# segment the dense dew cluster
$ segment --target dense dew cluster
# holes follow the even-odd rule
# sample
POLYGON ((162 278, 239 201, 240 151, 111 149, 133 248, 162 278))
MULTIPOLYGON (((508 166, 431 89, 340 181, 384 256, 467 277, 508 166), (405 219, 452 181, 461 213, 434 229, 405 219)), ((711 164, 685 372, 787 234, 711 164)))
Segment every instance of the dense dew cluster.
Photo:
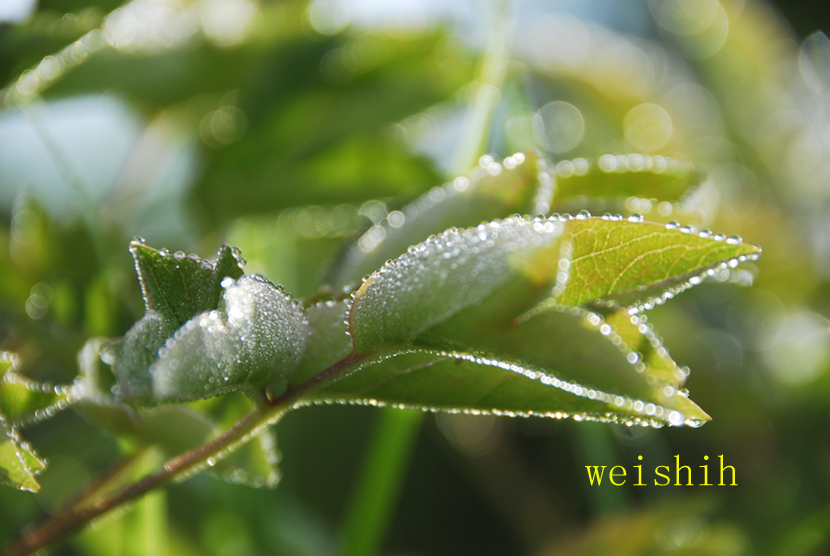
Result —
POLYGON ((257 275, 246 275, 235 281, 227 277, 222 283, 224 290, 218 309, 197 315, 180 328, 159 351, 158 358, 150 367, 154 394, 159 401, 174 402, 196 400, 240 389, 245 390, 264 386, 285 377, 296 368, 304 354, 309 336, 308 324, 298 303, 277 286, 257 275))
POLYGON ((516 217, 488 223, 464 230, 451 229, 410 248, 405 255, 388 262, 368 279, 355 295, 352 311, 352 334, 357 346, 366 349, 381 346, 406 344, 426 329, 465 308, 476 304, 516 275, 534 251, 553 244, 565 230, 561 223, 543 219, 531 220, 516 217))

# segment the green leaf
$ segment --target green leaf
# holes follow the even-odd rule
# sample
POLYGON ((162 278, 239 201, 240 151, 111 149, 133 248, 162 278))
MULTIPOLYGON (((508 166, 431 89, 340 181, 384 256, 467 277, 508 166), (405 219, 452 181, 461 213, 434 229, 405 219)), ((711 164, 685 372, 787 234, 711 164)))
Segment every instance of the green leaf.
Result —
POLYGON ((289 376, 287 386, 291 388, 313 378, 318 374, 350 354, 353 349, 352 341, 348 332, 347 322, 350 306, 349 302, 342 300, 320 302, 305 309, 305 316, 309 324, 310 334, 309 341, 305 356, 301 362, 296 372, 289 376))
POLYGON ((633 153, 625 155, 603 155, 593 165, 584 159, 564 160, 555 165, 556 184, 554 198, 554 206, 564 200, 585 196, 609 200, 617 198, 626 198, 631 196, 662 201, 677 201, 695 184, 699 183, 702 177, 699 172, 691 171, 688 164, 667 157, 633 153))
POLYGON ((630 292, 642 291, 653 285, 668 291, 670 287, 706 270, 751 257, 757 257, 761 250, 753 245, 744 244, 739 240, 704 232, 698 235, 693 229, 640 222, 635 218, 628 220, 606 218, 576 218, 568 221, 562 243, 563 259, 568 261, 562 278, 557 277, 558 285, 564 287, 557 299, 559 303, 575 306, 630 292))
POLYGON ((484 326, 429 340, 421 347, 369 365, 314 394, 315 400, 424 408, 434 410, 513 415, 534 415, 561 418, 646 422, 658 425, 666 423, 695 425, 710 418, 679 392, 686 374, 676 365, 649 326, 638 316, 630 316, 620 311, 606 317, 580 309, 562 309, 558 311, 546 310, 514 327, 501 327, 480 338, 484 326), (449 344, 468 348, 451 352, 445 351, 449 344))
POLYGON ((47 464, 35 453, 31 446, 21 440, 16 430, 8 424, 2 414, 0 414, 0 483, 15 487, 32 492, 38 491, 40 486, 34 477, 44 470, 47 464))
POLYGON ((465 227, 506 216, 513 213, 529 214, 547 211, 547 205, 537 212, 540 193, 544 196, 552 181, 547 173, 540 184, 540 173, 544 171, 544 162, 536 151, 509 156, 502 165, 485 156, 481 166, 443 186, 434 188, 423 196, 365 232, 359 240, 345 252, 330 274, 328 281, 337 288, 357 282, 367 274, 377 269, 386 261, 404 253, 409 246, 420 242, 453 226, 465 227))
POLYGON ((217 310, 202 313, 186 323, 159 351, 159 357, 150 367, 154 399, 163 403, 191 401, 239 390, 249 393, 287 377, 296 369, 304 354, 309 335, 308 324, 299 305, 280 288, 258 275, 248 275, 235 282, 227 282, 217 310))
POLYGON ((157 250, 147 246, 141 241, 132 241, 129 247, 134 259, 147 311, 155 311, 162 316, 166 328, 171 327, 175 330, 196 315, 205 311, 216 309, 222 292, 221 283, 226 276, 235 280, 242 276, 241 261, 238 254, 225 243, 221 246, 214 262, 199 259, 196 255, 186 255, 182 252, 170 254, 165 250, 157 250))
POLYGON ((295 369, 304 352, 308 336, 307 325, 300 308, 281 288, 258 276, 242 276, 240 255, 226 245, 222 246, 214 264, 180 253, 170 255, 134 241, 131 246, 147 309, 145 316, 133 326, 122 341, 112 344, 107 355, 117 378, 116 392, 119 398, 132 404, 149 406, 161 403, 192 401, 239 390, 253 395, 254 391, 283 378, 295 369))
POLYGON ((0 374, 0 415, 4 416, 9 426, 15 427, 49 417, 69 404, 68 397, 71 386, 58 386, 40 383, 32 380, 16 371, 12 362, 16 355, 3 352, 1 366, 7 366, 0 374))
POLYGON ((356 354, 374 363, 334 384, 320 395, 340 399, 363 399, 450 409, 554 415, 564 413, 599 419, 641 419, 673 424, 697 424, 709 417, 677 390, 685 378, 646 323, 622 311, 610 312, 606 317, 581 307, 627 291, 658 285, 668 290, 672 285, 733 260, 758 256, 758 247, 690 233, 660 225, 624 220, 581 217, 530 220, 513 218, 460 231, 451 229, 416 246, 369 277, 355 294, 348 318, 356 354))
POLYGON ((237 279, 242 276, 241 266, 243 262, 238 253, 225 244, 221 246, 213 264, 194 255, 186 256, 180 251, 171 255, 165 250, 157 250, 147 246, 141 241, 132 241, 130 246, 141 286, 147 313, 127 333, 123 339, 110 344, 107 356, 113 367, 117 380, 116 392, 122 400, 138 405, 153 405, 158 402, 153 398, 152 381, 149 369, 167 340, 185 323, 200 313, 217 309, 222 291, 221 284, 225 278, 237 279))

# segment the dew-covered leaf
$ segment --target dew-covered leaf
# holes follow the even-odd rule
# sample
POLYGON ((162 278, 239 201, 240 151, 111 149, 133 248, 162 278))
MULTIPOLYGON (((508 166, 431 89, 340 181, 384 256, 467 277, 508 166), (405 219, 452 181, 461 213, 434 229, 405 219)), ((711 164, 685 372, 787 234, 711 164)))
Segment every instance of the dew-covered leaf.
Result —
POLYGON ((346 321, 348 317, 350 305, 346 300, 320 302, 305 309, 305 316, 309 324, 310 334, 306 354, 295 373, 288 378, 287 384, 289 388, 300 384, 312 378, 351 353, 353 348, 352 342, 347 330, 346 321))
POLYGON ((159 351, 159 357, 150 367, 154 399, 161 402, 180 402, 197 400, 237 390, 249 393, 286 377, 296 369, 305 351, 308 340, 308 324, 299 305, 282 290, 258 275, 244 276, 235 282, 228 279, 217 310, 202 313, 185 323, 159 351))
POLYGON ((28 444, 21 440, 16 430, 9 425, 1 413, 0 415, 0 483, 32 492, 37 492, 41 488, 35 477, 46 468, 46 462, 40 458, 28 444))
POLYGON ((620 313, 604 320, 599 315, 579 309, 564 309, 560 311, 547 310, 517 325, 492 330, 484 337, 477 337, 482 329, 446 330, 418 345, 418 351, 410 350, 367 366, 337 381, 313 395, 316 401, 416 407, 444 411, 480 412, 509 415, 534 415, 551 417, 648 423, 658 425, 666 423, 695 425, 710 418, 677 390, 685 377, 650 329, 638 318, 620 313), (467 349, 445 350, 465 343, 467 349))
POLYGON ((130 243, 147 308, 146 315, 130 329, 123 339, 111 343, 106 356, 117 378, 116 391, 120 399, 132 404, 148 406, 164 403, 196 400, 236 390, 251 392, 284 376, 295 368, 303 353, 307 336, 306 326, 300 308, 280 289, 261 277, 242 277, 240 254, 226 245, 221 248, 214 263, 179 253, 173 255, 148 247, 138 240, 130 243))
POLYGON ((590 218, 568 220, 563 238, 562 250, 569 263, 562 265, 562 275, 557 279, 562 292, 557 295, 557 302, 571 306, 578 306, 600 299, 657 286, 667 290, 672 286, 709 269, 756 257, 760 252, 759 247, 707 232, 695 233, 693 229, 634 221, 590 218))
POLYGON ((417 245, 370 276, 355 294, 348 319, 356 355, 367 357, 363 369, 333 384, 336 399, 348 398, 350 386, 372 399, 426 406, 502 411, 563 412, 608 419, 649 418, 661 423, 697 423, 709 417, 677 390, 686 375, 670 358, 649 326, 622 310, 603 316, 582 307, 620 293, 658 285, 665 287, 709 269, 758 254, 758 247, 637 221, 579 217, 529 220, 515 217, 462 231, 450 230, 417 245), (505 386, 496 380, 477 398, 469 395, 477 390, 468 385, 458 398, 448 394, 439 377, 450 368, 445 359, 461 360, 464 371, 485 366, 484 375, 501 376, 505 386), (398 390, 397 380, 387 384, 385 370, 415 382, 408 391, 398 390))
POLYGON ((370 228, 343 255, 333 267, 328 279, 331 285, 338 287, 358 282, 362 277, 378 268, 386 261, 404 253, 409 246, 420 242, 453 226, 468 227, 516 213, 530 214, 546 212, 552 180, 544 170, 544 162, 536 151, 508 156, 501 164, 488 157, 482 157, 482 163, 466 176, 459 177, 441 187, 436 187, 399 211, 394 211, 382 222, 370 228), (539 210, 538 203, 543 205, 539 210))
POLYGON ((351 330, 358 351, 369 351, 396 346, 408 346, 416 338, 460 312, 474 307, 489 298, 483 319, 509 322, 541 302, 553 300, 558 305, 579 306, 617 294, 659 284, 668 286, 689 276, 742 257, 755 256, 760 250, 752 245, 699 236, 656 224, 587 217, 569 218, 531 220, 512 218, 461 231, 451 230, 425 241, 371 275, 356 293, 350 316, 351 330))
POLYGON ((225 278, 236 279, 242 275, 240 255, 226 244, 221 246, 213 263, 200 259, 195 255, 187 256, 180 252, 170 254, 165 250, 158 250, 145 245, 143 241, 135 240, 130 245, 145 302, 146 312, 143 318, 136 322, 123 338, 110 344, 107 356, 117 380, 117 393, 122 400, 138 405, 154 405, 151 376, 148 368, 158 357, 158 353, 165 343, 180 327, 198 314, 216 309, 222 292, 221 283, 225 278))
POLYGON ((150 365, 157 359, 159 349, 163 347, 168 335, 166 331, 163 316, 149 309, 144 316, 134 324, 122 339, 114 341, 106 348, 108 361, 112 363, 112 368, 117 380, 115 390, 119 398, 129 403, 140 405, 154 405, 152 391, 152 378, 149 372, 150 365))

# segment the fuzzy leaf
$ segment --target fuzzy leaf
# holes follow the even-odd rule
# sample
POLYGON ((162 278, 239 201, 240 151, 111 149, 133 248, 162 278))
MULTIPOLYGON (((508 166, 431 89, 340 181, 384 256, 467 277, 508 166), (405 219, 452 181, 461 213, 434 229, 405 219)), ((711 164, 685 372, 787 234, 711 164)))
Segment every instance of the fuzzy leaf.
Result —
POLYGON ((213 264, 194 255, 186 256, 182 253, 169 254, 165 251, 152 248, 139 241, 133 241, 130 245, 145 300, 146 314, 127 333, 124 338, 110 344, 107 355, 117 379, 116 391, 120 399, 135 405, 154 405, 159 402, 153 397, 152 380, 149 369, 158 356, 159 351, 180 327, 198 314, 217 309, 222 291, 221 284, 225 278, 237 279, 242 276, 240 256, 226 244, 221 246, 213 264))
POLYGON ((540 187, 538 177, 545 165, 537 151, 511 156, 501 164, 490 162, 490 171, 478 166, 466 177, 460 177, 442 187, 437 187, 402 209, 391 218, 371 228, 346 252, 333 268, 328 280, 336 288, 357 282, 365 275, 377 269, 387 260, 401 255, 411 245, 421 242, 431 235, 440 233, 452 226, 464 227, 499 218, 515 213, 530 214, 534 212, 537 194, 540 187))
POLYGON ((131 404, 142 405, 154 405, 152 392, 152 378, 149 372, 150 365, 158 358, 158 351, 163 347, 168 335, 166 331, 163 317, 155 311, 149 310, 143 317, 135 323, 123 338, 110 344, 107 350, 117 382, 114 390, 119 399, 131 404))
POLYGON ((159 351, 159 357, 150 367, 154 399, 163 403, 197 400, 239 390, 249 393, 288 376, 296 369, 304 353, 308 339, 308 324, 299 306, 281 289, 257 275, 250 275, 226 286, 217 310, 202 313, 186 323, 159 351))

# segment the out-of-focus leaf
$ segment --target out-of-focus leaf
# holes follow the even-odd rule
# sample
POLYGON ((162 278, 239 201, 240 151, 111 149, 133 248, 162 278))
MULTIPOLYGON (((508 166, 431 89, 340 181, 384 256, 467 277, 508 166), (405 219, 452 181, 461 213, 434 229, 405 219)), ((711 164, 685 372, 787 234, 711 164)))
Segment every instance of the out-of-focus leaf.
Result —
POLYGON ((460 177, 442 187, 437 187, 401 210, 394 212, 381 223, 370 228, 343 256, 341 261, 333 267, 328 280, 336 288, 355 282, 381 266, 384 262, 405 252, 407 248, 451 227, 467 227, 516 213, 533 215, 539 192, 551 183, 539 184, 539 174, 544 171, 544 163, 537 152, 519 153, 506 159, 502 165, 488 157, 466 177, 460 177))
POLYGON ((71 386, 57 386, 38 383, 12 370, 6 370, 0 377, 0 411, 11 425, 16 425, 51 417, 54 413, 68 405, 68 399, 71 386))
MULTIPOLYGON (((89 341, 79 355, 79 364, 81 375, 77 383, 82 396, 75 406, 86 418, 104 430, 130 443, 135 449, 151 446, 158 446, 167 457, 172 457, 207 442, 238 420, 245 412, 250 411, 250 402, 243 397, 228 396, 203 402, 189 406, 177 405, 162 406, 138 411, 116 402, 108 392, 101 390, 99 377, 101 362, 98 353, 102 341, 98 339, 89 341)), ((266 429, 258 442, 252 442, 211 466, 213 474, 233 482, 239 482, 255 486, 274 486, 279 479, 274 434, 266 429)))
POLYGON ((583 159, 561 161, 556 166, 556 183, 553 206, 555 211, 557 202, 582 196, 605 199, 626 198, 631 196, 670 202, 679 200, 692 186, 701 180, 700 174, 690 170, 688 164, 664 157, 637 153, 617 156, 604 155, 594 165, 583 159))
POLYGON ((240 108, 247 113, 249 124, 245 138, 217 152, 194 193, 194 201, 204 205, 213 218, 222 221, 234 216, 314 204, 324 199, 327 204, 362 202, 366 200, 414 193, 441 179, 425 159, 414 155, 387 132, 390 124, 448 99, 473 78, 471 58, 458 50, 450 55, 440 47, 444 34, 430 33, 413 40, 366 34, 342 44, 332 41, 311 44, 297 43, 269 57, 254 74, 261 78, 255 95, 241 101, 240 108), (331 67, 348 72, 344 79, 331 81, 331 67), (351 65, 350 55, 375 63, 351 65), (380 53, 380 58, 362 56, 365 52, 380 53))
POLYGON ((817 31, 804 40, 799 55, 800 68, 803 76, 810 87, 817 92, 827 95, 830 91, 830 40, 822 31, 817 31))
POLYGON ((38 457, 31 446, 21 440, 17 433, 6 421, 2 414, 0 414, 0 483, 15 487, 32 492, 37 492, 41 488, 34 477, 46 468, 46 462, 38 457))
MULTIPOLYGON (((122 406, 102 406, 81 403, 79 407, 82 414, 105 430, 132 443, 137 447, 159 446, 167 457, 173 457, 208 442, 224 429, 218 420, 208 413, 180 405, 161 406, 136 413, 122 406)), ((232 482, 254 486, 274 486, 279 479, 273 431, 265 430, 257 442, 252 442, 210 467, 211 471, 218 477, 232 482)))
POLYGON ((234 49, 222 49, 205 42, 199 42, 185 47, 166 49, 160 52, 149 52, 139 56, 106 47, 92 55, 81 65, 69 72, 47 92, 47 97, 86 94, 107 90, 117 91, 126 97, 153 107, 173 105, 184 102, 201 93, 210 92, 223 93, 239 87, 246 74, 256 63, 263 51, 249 47, 234 49))
POLYGON ((275 432, 269 428, 258 434, 256 440, 249 443, 218 463, 214 469, 215 473, 221 478, 233 484, 244 484, 256 488, 275 488, 281 479, 281 473, 278 467, 279 457, 275 432))
POLYGON ((567 542, 553 542, 538 553, 542 556, 592 556, 602 554, 614 554, 620 556, 635 556, 646 554, 657 556, 679 555, 686 556, 739 556, 748 553, 748 542, 739 529, 724 523, 711 522, 704 516, 710 505, 699 500, 680 504, 666 505, 644 512, 620 514, 592 524, 585 530, 572 536, 567 542))

